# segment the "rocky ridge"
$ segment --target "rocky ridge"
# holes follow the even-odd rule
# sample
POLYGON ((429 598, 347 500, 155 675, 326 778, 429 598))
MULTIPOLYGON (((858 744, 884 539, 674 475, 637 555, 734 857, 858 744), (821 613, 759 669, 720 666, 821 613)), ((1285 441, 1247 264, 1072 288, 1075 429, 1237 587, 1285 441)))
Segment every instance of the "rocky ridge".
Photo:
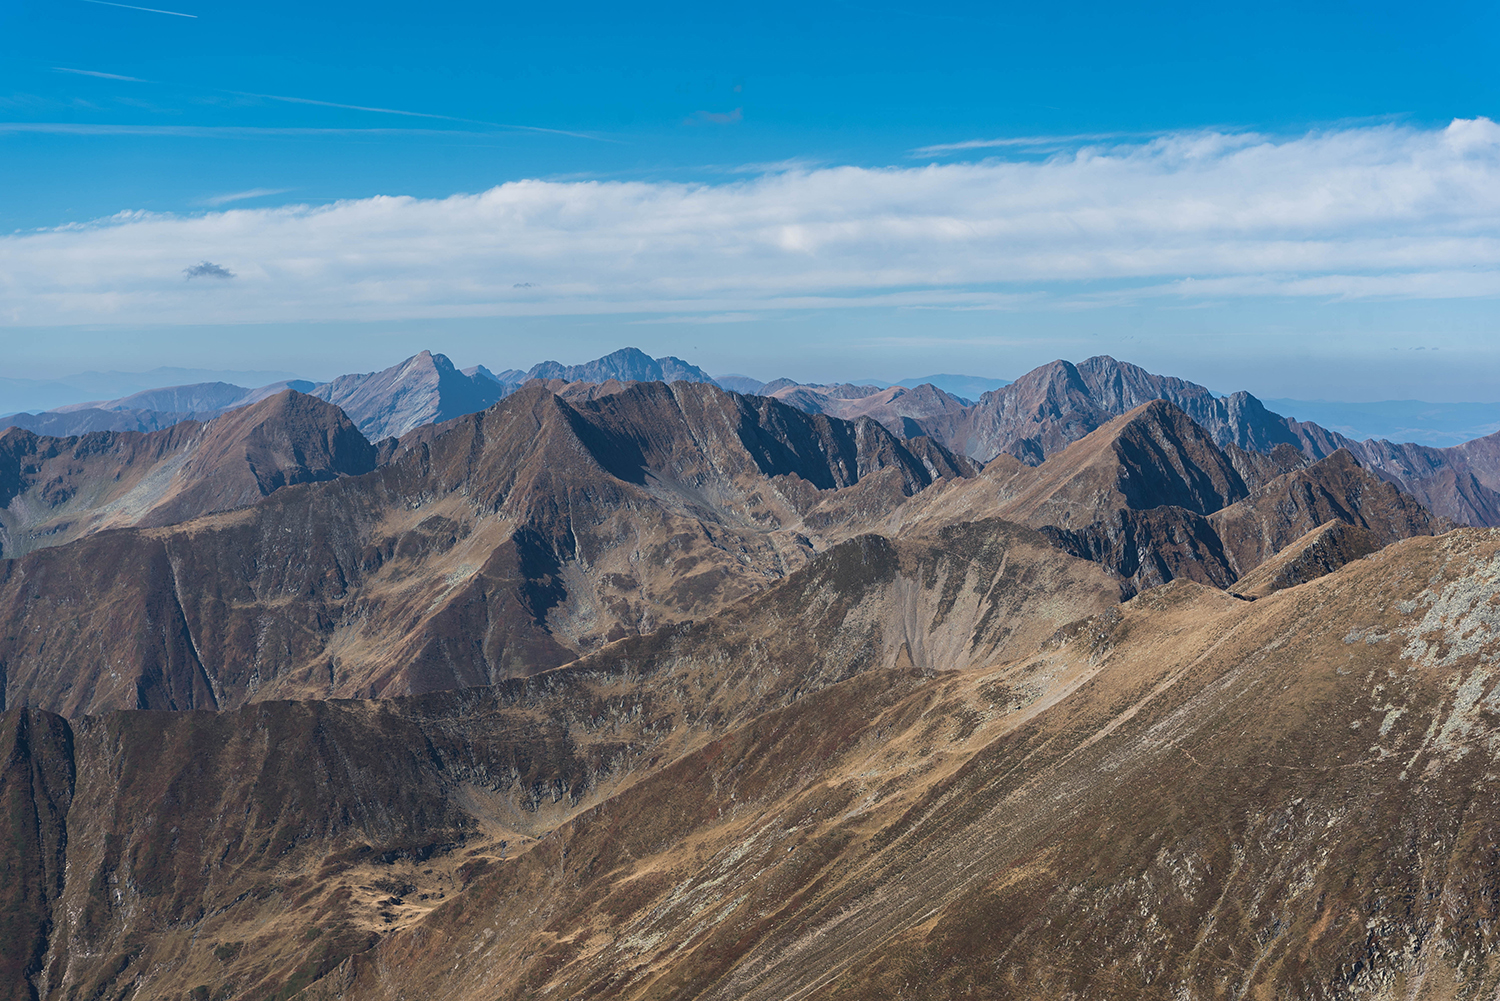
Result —
POLYGON ((75 515, 111 509, 118 488, 150 519, 0 561, 0 987, 16 998, 316 999, 594 997, 946 997, 1448 996, 1495 991, 1488 749, 1500 731, 1488 663, 1500 654, 1500 535, 1450 527, 1343 449, 1316 460, 1289 441, 1236 443, 1154 391, 1212 410, 1214 397, 1084 364, 1058 446, 1034 463, 1003 453, 982 468, 936 441, 693 382, 535 380, 485 409, 369 444, 333 404, 291 392, 201 426, 61 443, 12 430, 14 501, 81 498, 75 515), (1075 438, 1088 398, 1115 406, 1150 397, 1075 438))
POLYGON ((11 928, 0 955, 17 988, 43 996, 388 998, 654 997, 963 996, 973 989, 996 997, 1183 996, 1481 996, 1500 985, 1492 910, 1497 807, 1485 749, 1499 727, 1487 662, 1500 642, 1486 609, 1500 598, 1500 535, 1475 529, 1406 540, 1254 602, 1181 580, 1114 607, 1108 580, 1021 530, 988 525, 928 545, 863 537, 836 547, 781 584, 701 624, 631 640, 541 679, 386 703, 272 703, 214 715, 124 712, 72 721, 34 710, 10 710, 0 726, 0 794, 28 836, 5 841, 11 928), (910 659, 910 640, 935 625, 977 656, 935 676, 910 659), (1004 648, 985 647, 1036 608, 1049 609, 1004 648), (297 768, 275 764, 270 748, 295 749, 297 768), (187 846, 218 845, 206 869, 187 846))
POLYGON ((0 849, 17 936, 0 945, 5 970, 43 997, 132 991, 178 997, 205 983, 216 994, 288 996, 397 929, 417 925, 486 872, 512 863, 555 829, 655 775, 661 761, 681 759, 760 716, 865 673, 995 658, 1027 649, 1064 624, 1112 605, 1114 588, 1098 568, 1058 553, 1038 536, 1013 526, 991 525, 950 532, 932 543, 900 544, 866 536, 835 547, 777 586, 708 621, 633 639, 541 680, 385 702, 271 702, 215 714, 120 713, 72 720, 35 710, 14 710, 0 717, 1 784, 14 814, 46 815, 0 849))
POLYGON ((769 399, 737 396, 708 385, 641 383, 599 400, 572 405, 536 385, 511 395, 488 411, 415 432, 378 468, 359 476, 283 488, 250 507, 157 529, 106 532, 0 564, 0 663, 6 664, 4 704, 42 706, 72 715, 115 708, 229 708, 253 699, 403 694, 487 684, 556 667, 606 643, 707 614, 766 586, 938 480, 973 474, 969 463, 924 440, 902 443, 871 419, 853 423, 803 414, 769 399))
POLYGON ((1452 526, 1388 483, 1366 471, 1344 450, 1311 464, 1302 454, 1286 448, 1266 455, 1215 443, 1210 433, 1169 402, 1155 399, 1104 425, 1034 467, 1004 455, 991 462, 979 476, 915 498, 888 521, 887 530, 899 534, 931 525, 985 517, 1007 518, 1042 531, 1067 552, 1102 563, 1120 575, 1125 596, 1183 577, 1223 589, 1310 530, 1332 518, 1371 531, 1382 545, 1414 535, 1436 534, 1452 526))
POLYGON ((64 438, 42 437, 15 427, 0 433, 0 556, 13 559, 39 548, 58 546, 107 529, 170 525, 215 512, 244 507, 285 486, 365 473, 375 468, 375 450, 338 408, 291 389, 205 422, 187 421, 152 433, 102 432, 64 438))

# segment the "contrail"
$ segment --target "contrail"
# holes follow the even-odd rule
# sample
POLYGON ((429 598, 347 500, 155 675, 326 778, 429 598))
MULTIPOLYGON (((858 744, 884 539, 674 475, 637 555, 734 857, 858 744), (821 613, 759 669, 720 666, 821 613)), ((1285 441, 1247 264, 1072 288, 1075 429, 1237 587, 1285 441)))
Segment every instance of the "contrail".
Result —
MULTIPOLYGON (((560 135, 604 142, 616 142, 591 134, 541 127, 490 122, 437 114, 369 106, 359 106, 313 99, 248 92, 227 91, 238 96, 249 97, 299 104, 440 120, 508 129, 560 135)), ((89 0, 89 2, 104 2, 104 0, 89 0)))
POLYGON ((148 12, 159 13, 196 19, 198 15, 187 14, 183 13, 143 7, 111 2, 111 0, 84 0, 84 2, 89 2, 104 5, 114 6, 123 8, 148 12))
POLYGON ((135 82, 150 82, 139 78, 97 71, 57 67, 53 67, 54 71, 112 80, 135 82))

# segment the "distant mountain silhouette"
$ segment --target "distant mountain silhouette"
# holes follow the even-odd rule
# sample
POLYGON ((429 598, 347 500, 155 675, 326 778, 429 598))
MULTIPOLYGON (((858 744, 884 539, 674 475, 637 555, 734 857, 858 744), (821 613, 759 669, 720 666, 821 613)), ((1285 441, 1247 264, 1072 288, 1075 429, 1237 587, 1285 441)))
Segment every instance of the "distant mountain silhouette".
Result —
POLYGON ((173 524, 206 514, 246 506, 286 486, 366 473, 375 467, 375 450, 338 408, 290 389, 205 423, 189 420, 155 432, 94 432, 83 436, 43 437, 17 427, 0 432, 0 557, 13 558, 39 548, 57 546, 111 528, 173 524))
POLYGON ((156 431, 187 420, 208 420, 219 414, 252 404, 288 389, 306 392, 313 388, 313 383, 300 380, 284 380, 252 389, 222 382, 188 384, 141 391, 115 400, 71 404, 36 414, 22 413, 0 418, 0 428, 8 426, 23 427, 38 434, 63 437, 101 431, 156 431))
POLYGON ((399 364, 378 372, 344 375, 311 391, 313 395, 339 406, 371 441, 400 436, 420 426, 447 420, 484 409, 505 396, 512 387, 499 382, 487 373, 465 374, 457 370, 445 355, 424 351, 399 364))
POLYGON ((635 348, 627 347, 590 362, 577 365, 566 365, 553 361, 540 362, 527 372, 527 379, 578 381, 597 383, 613 380, 623 383, 659 381, 668 383, 682 381, 688 382, 713 383, 713 379, 703 370, 680 359, 670 356, 654 359, 635 348))

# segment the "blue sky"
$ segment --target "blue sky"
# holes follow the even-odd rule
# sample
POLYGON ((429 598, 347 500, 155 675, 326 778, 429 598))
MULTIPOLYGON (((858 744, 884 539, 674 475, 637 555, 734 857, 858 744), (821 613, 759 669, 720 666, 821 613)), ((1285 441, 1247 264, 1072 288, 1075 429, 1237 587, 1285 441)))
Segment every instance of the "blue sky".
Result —
POLYGON ((1049 359, 1108 352, 1225 389, 1332 398, 1500 399, 1500 193, 1499 17, 1493 4, 1026 4, 418 5, 161 2, 158 13, 84 0, 10 0, 0 12, 0 258, 0 336, 13 376, 165 364, 292 369, 314 377, 386 365, 425 346, 496 368, 589 357, 626 343, 760 376, 897 378, 939 370, 1010 376, 1049 359), (234 277, 183 273, 207 260, 234 277))

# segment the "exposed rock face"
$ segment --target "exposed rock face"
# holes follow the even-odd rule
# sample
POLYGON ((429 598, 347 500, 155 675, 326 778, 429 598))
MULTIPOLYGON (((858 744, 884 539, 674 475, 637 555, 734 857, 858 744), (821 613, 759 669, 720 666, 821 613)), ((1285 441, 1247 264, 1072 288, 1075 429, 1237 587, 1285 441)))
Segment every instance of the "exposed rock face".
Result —
POLYGON ((1217 444, 1268 452, 1278 445, 1299 443, 1280 417, 1269 412, 1253 397, 1243 392, 1217 399, 1206 388, 1180 379, 1155 375, 1130 364, 1101 355, 1076 365, 1059 360, 1028 373, 1013 383, 982 396, 977 405, 958 414, 923 425, 927 431, 952 448, 985 462, 997 454, 1010 454, 1033 466, 1124 413, 1152 400, 1168 400, 1205 429, 1217 444))
POLYGON ((904 544, 869 535, 842 544, 775 587, 704 623, 638 638, 540 680, 389 702, 378 708, 349 702, 267 703, 222 713, 120 713, 72 721, 35 710, 13 710, 0 718, 0 799, 28 821, 0 845, 0 870, 25 876, 3 887, 15 936, 0 938, 0 967, 44 998, 119 992, 148 976, 152 996, 184 996, 196 986, 235 984, 236 995, 266 997, 305 985, 397 929, 416 925, 462 893, 481 873, 514 863, 550 831, 659 773, 659 764, 697 753, 717 736, 863 673, 991 661, 1028 650, 1064 625, 1112 606, 1115 587, 1097 567, 1066 557, 1023 528, 993 523, 951 531, 932 543, 904 544))
POLYGON ((1251 496, 1212 514, 1210 520, 1223 542, 1230 567, 1238 576, 1249 572, 1309 532, 1332 520, 1367 531, 1372 549, 1412 536, 1439 534, 1455 526, 1435 516, 1408 495, 1364 470, 1345 449, 1311 465, 1277 478, 1251 496))
POLYGON ((1283 445, 1269 456, 1215 444, 1209 433, 1172 404, 1157 399, 1111 421, 1034 468, 1006 455, 997 458, 976 478, 921 497, 895 515, 902 530, 978 517, 1002 517, 1035 527, 1069 553, 1099 562, 1120 574, 1126 596, 1180 577, 1223 588, 1316 526, 1334 518, 1369 530, 1384 544, 1414 535, 1432 534, 1452 527, 1391 486, 1360 467, 1345 450, 1304 468, 1300 454, 1283 445))
POLYGON ((526 374, 528 379, 552 380, 559 379, 565 382, 580 382, 601 383, 612 379, 622 383, 635 382, 687 382, 714 383, 713 379, 700 369, 678 358, 670 356, 654 359, 635 348, 625 348, 593 361, 579 365, 566 365, 553 361, 538 363, 526 374))
MULTIPOLYGON (((162 433, 50 440, 12 429, 0 441, 4 515, 75 540, 0 562, 0 998, 381 1001, 393 998, 941 998, 1491 996, 1500 985, 1495 781, 1500 534, 1448 527, 1344 449, 1314 461, 1290 442, 1241 435, 1255 408, 1095 359, 1025 390, 1070 418, 1015 423, 1051 451, 1035 463, 1001 452, 984 469, 925 435, 902 438, 866 412, 849 421, 696 382, 537 380, 486 409, 370 444, 334 404, 294 393, 162 433), (1197 423, 1169 394, 1223 423, 1197 423)), ((886 406, 847 388, 839 406, 886 406)))
POLYGON ((1306 583, 1332 572, 1349 563, 1379 550, 1385 545, 1375 532, 1343 521, 1330 520, 1293 542, 1237 582, 1234 593, 1251 597, 1263 597, 1276 591, 1306 583))
POLYGON ((148 434, 106 432, 67 438, 40 437, 15 427, 0 434, 0 554, 10 559, 39 548, 61 545, 105 529, 135 526, 160 526, 252 504, 281 487, 365 473, 374 468, 375 450, 338 408, 296 391, 289 390, 205 423, 190 421, 148 434))
POLYGON ((1182 580, 1138 597, 1053 631, 1030 656, 1016 654, 1041 631, 935 677, 910 660, 910 637, 944 634, 976 651, 1027 616, 988 612, 997 596, 1065 622, 1091 569, 1013 532, 977 529, 931 548, 860 537, 712 621, 632 640, 542 679, 387 703, 264 704, 216 715, 127 713, 70 721, 29 709, 0 718, 0 799, 28 821, 1 843, 11 907, 0 963, 23 974, 16 996, 274 997, 348 1001, 391 998, 660 997, 778 1001, 788 997, 1207 997, 1488 996, 1500 980, 1493 916, 1500 796, 1489 776, 1497 683, 1486 666, 1500 651, 1490 609, 1500 598, 1500 537, 1473 529, 1405 541, 1252 603, 1182 580))
POLYGON ((1216 398, 1207 389, 1184 380, 1152 374, 1138 367, 1102 355, 1074 365, 1061 360, 1031 371, 1012 384, 982 396, 975 406, 946 413, 914 417, 920 430, 955 450, 984 462, 1005 453, 1034 466, 1131 409, 1153 399, 1170 401, 1206 430, 1217 445, 1266 455, 1289 446, 1316 460, 1347 448, 1367 470, 1399 487, 1435 513, 1460 524, 1500 525, 1500 433, 1447 448, 1381 441, 1355 441, 1311 423, 1294 421, 1267 410, 1259 400, 1244 391, 1216 398))
POLYGON ((1298 433, 1302 447, 1309 455, 1322 456, 1344 447, 1364 465, 1418 499, 1436 513, 1462 524, 1500 526, 1500 435, 1493 435, 1445 448, 1434 448, 1417 444, 1369 440, 1358 443, 1312 424, 1289 421, 1298 433))
POLYGON ((484 409, 503 397, 511 387, 478 373, 467 375, 458 371, 445 355, 424 351, 400 364, 379 372, 342 376, 313 390, 311 394, 339 406, 371 441, 390 437, 398 437, 422 425, 444 421, 484 409))
POLYGON ((732 395, 710 385, 644 383, 576 407, 536 386, 513 395, 491 410, 417 432, 373 474, 278 491, 252 508, 159 530, 103 533, 0 565, 0 662, 6 666, 6 705, 39 705, 72 715, 123 707, 162 708, 231 707, 252 699, 410 693, 486 684, 551 668, 611 641, 708 614, 775 581, 823 547, 859 531, 941 477, 966 475, 973 467, 926 441, 913 450, 876 424, 806 415, 768 399, 732 395))

